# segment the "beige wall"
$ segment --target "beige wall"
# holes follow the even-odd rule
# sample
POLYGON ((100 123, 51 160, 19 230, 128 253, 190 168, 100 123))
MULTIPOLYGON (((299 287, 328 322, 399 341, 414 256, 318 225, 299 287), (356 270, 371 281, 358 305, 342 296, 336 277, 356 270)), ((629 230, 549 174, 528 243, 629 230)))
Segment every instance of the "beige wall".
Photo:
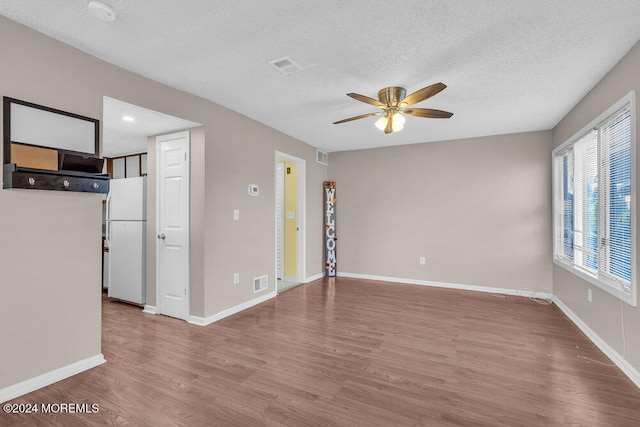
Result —
POLYGON ((78 361, 100 354, 101 336, 100 324, 101 302, 101 196, 93 195, 40 191, 0 190, 0 290, 2 295, 0 299, 0 389, 78 361))
POLYGON ((223 159, 231 166, 216 168, 207 168, 206 181, 206 209, 209 227, 205 231, 205 311, 205 316, 210 316, 226 308, 228 302, 236 305, 273 291, 275 268, 275 150, 306 160, 306 278, 322 273, 322 183, 326 178, 326 167, 315 162, 316 149, 285 137, 279 132, 224 110, 219 117, 226 124, 225 144, 207 145, 206 162, 210 164, 223 159), (269 274, 269 290, 253 294, 252 278, 269 274), (248 184, 257 184, 260 188, 260 194, 257 198, 247 194, 248 184), (233 272, 240 272, 240 285, 233 285, 233 272), (240 221, 233 221, 233 209, 240 209, 240 221))
MULTIPOLYGON (((200 317, 204 316, 205 284, 204 269, 205 271, 204 259, 205 249, 204 245, 206 224, 205 201, 206 190, 204 177, 206 172, 205 153, 205 129, 202 127, 191 130, 190 135, 190 247, 190 311, 191 315, 200 317)), ((147 281, 149 287, 155 292, 155 271, 154 272, 154 282, 147 281)), ((154 149, 153 163, 157 162, 156 150, 154 149)), ((151 222, 155 230, 156 224, 155 215, 151 222)), ((155 247, 153 265, 155 270, 155 247)), ((155 137, 153 143, 155 147, 155 137)), ((153 242, 158 242, 154 238, 153 242)))
MULTIPOLYGON (((621 320, 624 316, 626 344, 625 358, 636 370, 640 372, 640 335, 637 331, 640 320, 640 308, 622 304, 614 297, 559 267, 554 265, 553 270, 554 291, 557 297, 565 304, 613 349, 622 355, 624 350, 621 320), (587 288, 592 289, 593 294, 592 303, 587 302, 587 288)), ((640 94, 640 44, 636 44, 627 54, 573 109, 553 130, 553 148, 560 145, 606 110, 630 91, 635 90, 640 94)), ((640 150, 636 149, 636 165, 640 164, 640 150)), ((640 187, 640 174, 637 173, 635 186, 640 187)), ((640 205, 637 197, 634 208, 637 213, 640 205)), ((640 219, 640 215, 636 215, 636 220, 640 219)))
POLYGON ((551 291, 550 152, 550 131, 536 132, 439 142, 347 152, 330 153, 329 179, 336 181, 337 266, 339 272, 512 289, 527 288, 543 291, 551 291), (420 256, 426 257, 426 265, 419 265, 420 256))
MULTIPOLYGON (((321 185, 326 176, 326 168, 315 163, 315 150, 309 146, 210 102, 154 82, 101 61, 0 16, 0 50, 5 66, 0 68, 0 94, 95 118, 102 119, 103 95, 203 124, 203 128, 195 131, 192 146, 191 206, 192 236, 191 247, 192 315, 207 316, 255 298, 249 278, 269 273, 270 291, 274 290, 275 255, 274 216, 274 153, 276 149, 307 160, 307 226, 312 232, 307 235, 307 276, 322 272, 320 234, 312 231, 321 227, 321 185), (261 195, 254 199, 246 193, 249 182, 261 185, 261 195), (243 283, 234 287, 231 278, 234 271, 240 272, 243 283), (232 223, 233 208, 241 208, 241 222, 232 223)), ((0 190, 0 288, 0 333, 5 344, 0 347, 0 389, 100 353, 101 227, 101 198, 95 195, 11 190, 0 190)), ((154 188, 153 174, 156 151, 149 147, 149 185, 154 188)), ((155 225, 149 223, 149 254, 155 253, 155 225)), ((149 302, 155 302, 155 295, 148 294, 149 302)))

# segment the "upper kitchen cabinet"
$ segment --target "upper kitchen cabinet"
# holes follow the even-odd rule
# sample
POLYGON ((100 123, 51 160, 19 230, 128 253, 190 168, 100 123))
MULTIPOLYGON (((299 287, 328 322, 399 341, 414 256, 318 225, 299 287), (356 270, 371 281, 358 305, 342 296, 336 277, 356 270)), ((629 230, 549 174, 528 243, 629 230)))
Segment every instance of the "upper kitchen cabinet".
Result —
POLYGON ((85 192, 107 194, 109 185, 109 174, 103 174, 103 159, 99 157, 99 120, 3 96, 3 151, 4 155, 3 176, 3 185, 5 189, 12 188, 85 192))
POLYGON ((106 170, 110 175, 112 179, 119 179, 146 176, 147 174, 147 153, 141 153, 137 154, 133 154, 109 158, 104 158, 107 166, 106 170))

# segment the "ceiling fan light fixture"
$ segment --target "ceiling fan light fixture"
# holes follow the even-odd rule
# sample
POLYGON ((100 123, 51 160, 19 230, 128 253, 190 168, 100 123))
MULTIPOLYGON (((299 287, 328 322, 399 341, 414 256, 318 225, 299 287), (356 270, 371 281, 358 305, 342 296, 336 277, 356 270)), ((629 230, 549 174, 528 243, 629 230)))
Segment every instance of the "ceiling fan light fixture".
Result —
POLYGON ((397 112, 391 115, 384 116, 380 118, 375 122, 375 126, 380 130, 386 133, 397 132, 403 130, 405 121, 405 117, 397 112))
POLYGON ((392 120, 392 132, 398 132, 404 129, 404 127, 403 125, 396 122, 392 120))
POLYGON ((404 128, 404 124, 406 120, 404 116, 401 113, 397 112, 392 117, 392 128, 394 132, 400 131, 404 128))
POLYGON ((384 117, 380 117, 375 123, 375 125, 379 130, 384 131, 387 125, 388 119, 386 116, 382 116, 384 117))

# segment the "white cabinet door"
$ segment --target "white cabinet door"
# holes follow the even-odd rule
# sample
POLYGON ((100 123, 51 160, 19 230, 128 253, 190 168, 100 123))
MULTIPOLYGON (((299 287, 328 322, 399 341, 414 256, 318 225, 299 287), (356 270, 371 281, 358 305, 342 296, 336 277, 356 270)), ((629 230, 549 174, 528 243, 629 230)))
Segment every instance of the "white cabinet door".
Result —
POLYGON ((121 179, 125 178, 125 159, 123 158, 117 158, 113 160, 112 179, 121 179))

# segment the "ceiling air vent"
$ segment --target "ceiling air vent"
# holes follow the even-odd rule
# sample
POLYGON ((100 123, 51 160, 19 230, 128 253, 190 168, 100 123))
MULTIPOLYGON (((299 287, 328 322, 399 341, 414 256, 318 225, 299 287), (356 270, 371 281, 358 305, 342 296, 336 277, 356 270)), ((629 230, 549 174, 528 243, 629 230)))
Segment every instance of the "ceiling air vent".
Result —
POLYGON ((317 162, 326 166, 327 164, 328 166, 328 153, 318 150, 317 151, 317 162))
POLYGON ((253 279, 253 288, 254 292, 257 292, 268 288, 268 277, 269 276, 265 275, 253 279))
POLYGON ((302 71, 304 68, 293 60, 293 59, 288 56, 283 57, 279 58, 269 61, 269 63, 284 74, 287 75, 292 74, 299 71, 302 71))

